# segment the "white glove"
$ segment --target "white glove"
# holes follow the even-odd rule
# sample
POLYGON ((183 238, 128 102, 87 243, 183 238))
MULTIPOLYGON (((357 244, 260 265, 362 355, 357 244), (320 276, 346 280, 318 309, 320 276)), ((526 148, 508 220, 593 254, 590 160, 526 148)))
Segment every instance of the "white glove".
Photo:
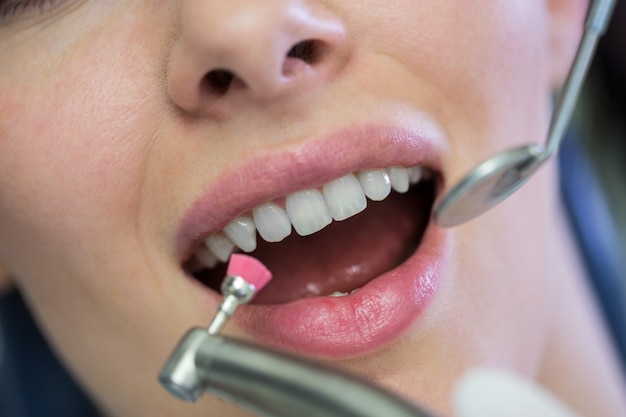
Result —
POLYGON ((453 399, 454 417, 579 417, 547 391, 532 383, 512 374, 503 371, 479 369, 470 372, 461 378, 456 386, 453 399))

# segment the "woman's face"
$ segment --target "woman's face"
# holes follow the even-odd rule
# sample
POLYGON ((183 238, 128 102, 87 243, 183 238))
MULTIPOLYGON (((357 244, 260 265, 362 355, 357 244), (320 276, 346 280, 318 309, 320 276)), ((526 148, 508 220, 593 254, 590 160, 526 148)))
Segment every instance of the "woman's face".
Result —
MULTIPOLYGON (((180 337, 191 326, 206 326, 220 302, 215 283, 203 283, 191 275, 199 261, 228 247, 203 248, 203 240, 219 241, 225 228, 245 236, 245 228, 225 227, 242 214, 264 231, 254 252, 274 273, 274 279, 253 305, 241 308, 225 329, 228 334, 328 361, 447 414, 451 385, 465 369, 479 365, 498 365, 532 376, 538 373, 547 333, 552 295, 547 238, 539 241, 537 230, 550 230, 553 213, 553 173, 547 169, 509 201, 478 220, 453 229, 438 229, 428 216, 434 197, 477 163, 500 150, 544 139, 548 118, 551 83, 561 74, 574 40, 558 38, 566 17, 567 2, 519 1, 397 1, 351 0, 122 1, 0 1, 3 16, 0 28, 0 253, 59 355, 107 413, 123 416, 247 414, 211 397, 192 407, 173 399, 157 384, 156 374, 180 337), (371 179, 373 199, 385 198, 389 173, 398 189, 404 172, 381 168, 422 166, 424 177, 408 194, 395 193, 344 221, 329 221, 325 206, 334 207, 336 219, 360 211, 367 177, 371 179), (291 221, 296 229, 282 243, 267 243, 287 233, 291 221), (335 291, 346 293, 362 288, 344 297, 329 297, 335 291)), ((223 276, 218 267, 202 276, 223 276)), ((238 246, 252 244, 247 237, 238 246)))

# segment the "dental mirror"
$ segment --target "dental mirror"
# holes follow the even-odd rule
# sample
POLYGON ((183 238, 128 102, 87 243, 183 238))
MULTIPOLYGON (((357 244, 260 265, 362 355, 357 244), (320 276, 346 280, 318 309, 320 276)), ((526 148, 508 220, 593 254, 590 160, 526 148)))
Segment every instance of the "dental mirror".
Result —
POLYGON ((505 199, 522 186, 537 170, 543 163, 556 153, 574 111, 576 103, 599 38, 606 31, 616 0, 596 0, 592 5, 585 22, 585 31, 552 118, 545 146, 539 145, 527 145, 503 152, 485 161, 471 171, 435 204, 434 213, 435 222, 442 227, 452 227, 470 220, 484 213, 505 199))

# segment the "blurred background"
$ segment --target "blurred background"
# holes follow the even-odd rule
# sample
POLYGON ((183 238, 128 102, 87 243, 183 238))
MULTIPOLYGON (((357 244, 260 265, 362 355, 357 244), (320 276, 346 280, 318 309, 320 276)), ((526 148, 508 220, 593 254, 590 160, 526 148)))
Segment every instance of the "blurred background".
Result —
MULTIPOLYGON (((584 146, 596 171, 602 188, 606 195, 607 201, 620 235, 622 243, 626 243, 626 2, 618 0, 609 29, 600 42, 592 68, 588 76, 583 94, 579 103, 576 127, 580 129, 584 142, 584 146)), ((626 252, 621 253, 626 257, 626 252)))
POLYGON ((626 373, 626 1, 618 1, 608 31, 600 41, 593 64, 588 75, 568 140, 564 145, 560 156, 564 199, 589 272, 590 282, 595 288, 609 322, 622 358, 623 368, 626 373))

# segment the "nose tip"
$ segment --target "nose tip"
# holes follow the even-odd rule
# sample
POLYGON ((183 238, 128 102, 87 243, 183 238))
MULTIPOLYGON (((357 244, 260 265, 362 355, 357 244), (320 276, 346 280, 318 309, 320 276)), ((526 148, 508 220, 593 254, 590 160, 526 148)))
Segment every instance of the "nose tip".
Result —
POLYGON ((177 106, 190 113, 202 112, 210 109, 218 99, 224 99, 235 94, 244 95, 250 100, 262 100, 275 98, 295 87, 303 88, 327 80, 329 75, 337 72, 345 56, 346 36, 345 28, 340 20, 325 8, 315 9, 298 1, 290 0, 235 0, 228 2, 199 2, 190 0, 182 3, 180 13, 180 34, 170 54, 168 66, 168 84, 170 96, 177 106))

